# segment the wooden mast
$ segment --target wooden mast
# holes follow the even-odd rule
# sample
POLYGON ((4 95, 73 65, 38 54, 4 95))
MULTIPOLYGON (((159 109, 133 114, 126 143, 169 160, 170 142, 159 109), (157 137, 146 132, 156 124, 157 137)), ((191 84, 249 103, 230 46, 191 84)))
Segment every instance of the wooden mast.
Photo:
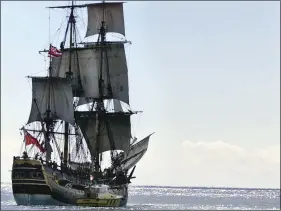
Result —
MULTIPOLYGON (((71 13, 70 12, 69 23, 67 24, 70 24, 70 39, 69 44, 70 42, 69 51, 69 70, 70 71, 66 72, 66 76, 70 81, 72 78, 72 66, 71 68, 72 60, 72 51, 73 43, 72 39, 73 35, 73 24, 75 24, 74 16, 73 13, 74 9, 73 4, 74 6, 74 1, 72 0, 71 13)), ((69 123, 67 122, 65 122, 65 125, 64 130, 65 128, 64 135, 64 156, 63 160, 65 165, 67 164, 68 160, 69 157, 70 159, 68 146, 69 144, 69 123)))

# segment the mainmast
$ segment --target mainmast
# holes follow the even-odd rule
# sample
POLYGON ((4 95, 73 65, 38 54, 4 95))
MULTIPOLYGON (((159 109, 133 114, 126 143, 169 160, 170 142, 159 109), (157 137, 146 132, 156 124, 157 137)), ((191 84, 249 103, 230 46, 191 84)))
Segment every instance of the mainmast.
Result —
POLYGON ((100 148, 99 150, 100 142, 100 121, 102 116, 103 108, 104 110, 103 97, 103 89, 104 85, 103 78, 103 51, 105 43, 105 38, 106 34, 104 24, 104 16, 103 14, 103 19, 101 22, 101 26, 99 34, 98 41, 100 40, 101 51, 100 54, 101 55, 100 60, 100 64, 99 79, 98 83, 99 87, 99 99, 95 102, 97 103, 96 110, 97 108, 96 119, 96 136, 95 163, 95 171, 100 171, 100 148))
MULTIPOLYGON (((73 13, 74 9, 73 5, 74 1, 72 0, 71 11, 69 18, 68 24, 70 24, 70 36, 69 45, 70 43, 69 50, 69 61, 68 72, 66 72, 66 79, 67 77, 70 81, 72 78, 73 73, 72 70, 72 65, 71 67, 72 62, 73 38, 73 26, 75 23, 75 19, 73 13)), ((64 145, 64 156, 63 161, 66 166, 67 164, 69 151, 68 147, 69 143, 69 138, 68 140, 69 134, 69 123, 67 122, 65 122, 65 130, 64 134, 65 134, 64 140, 65 138, 64 145)), ((68 30, 68 26, 67 29, 65 30, 68 30)), ((66 32, 67 34, 67 31, 66 32)))
POLYGON ((111 149, 111 159, 113 159, 113 150, 115 150, 115 144, 112 135, 109 122, 107 118, 106 110, 104 106, 104 100, 105 98, 110 99, 112 99, 112 90, 110 82, 108 59, 107 50, 106 34, 105 21, 105 1, 102 2, 103 6, 103 11, 101 25, 99 34, 98 39, 98 45, 100 45, 100 62, 99 83, 99 99, 97 100, 97 104, 96 109, 97 107, 96 120, 96 144, 95 165, 95 169, 99 171, 100 171, 100 158, 99 156, 100 152, 99 147, 100 143, 99 136, 101 130, 100 125, 100 120, 104 120, 106 128, 111 149), (107 86, 106 88, 107 92, 105 97, 104 88, 104 77, 103 75, 104 63, 106 67, 106 72, 107 86))

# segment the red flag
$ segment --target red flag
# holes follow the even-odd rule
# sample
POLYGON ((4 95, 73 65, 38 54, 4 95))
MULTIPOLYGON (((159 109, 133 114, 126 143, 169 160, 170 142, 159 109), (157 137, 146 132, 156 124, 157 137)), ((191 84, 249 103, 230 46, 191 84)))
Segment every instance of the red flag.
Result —
POLYGON ((37 139, 32 136, 27 132, 25 132, 25 139, 26 145, 36 145, 38 147, 41 152, 45 152, 46 150, 42 147, 37 139))
POLYGON ((50 44, 49 54, 48 52, 49 56, 50 57, 55 56, 53 57, 58 57, 62 56, 62 52, 55 47, 51 45, 50 44))

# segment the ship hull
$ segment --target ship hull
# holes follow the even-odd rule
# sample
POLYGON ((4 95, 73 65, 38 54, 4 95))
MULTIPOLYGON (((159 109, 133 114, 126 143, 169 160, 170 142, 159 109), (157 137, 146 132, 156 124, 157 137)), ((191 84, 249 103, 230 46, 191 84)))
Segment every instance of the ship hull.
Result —
POLYGON ((68 204, 65 204, 57 200, 53 199, 52 195, 38 194, 18 194, 14 193, 14 198, 17 204, 17 205, 34 206, 38 205, 45 206, 65 206, 68 204))
POLYGON ((118 196, 122 196, 122 198, 115 198, 111 196, 106 198, 97 198, 94 196, 88 196, 83 189, 78 190, 71 187, 70 183, 60 184, 59 181, 63 181, 64 175, 59 173, 59 171, 53 171, 46 166, 44 167, 39 160, 29 160, 15 159, 13 164, 12 175, 12 186, 14 198, 18 206, 19 205, 28 205, 63 206, 81 206, 104 207, 119 207, 126 206, 128 198, 128 194, 127 185, 120 187, 110 188, 112 194, 116 194, 118 196), (54 178, 54 172, 56 172, 55 176, 54 178))

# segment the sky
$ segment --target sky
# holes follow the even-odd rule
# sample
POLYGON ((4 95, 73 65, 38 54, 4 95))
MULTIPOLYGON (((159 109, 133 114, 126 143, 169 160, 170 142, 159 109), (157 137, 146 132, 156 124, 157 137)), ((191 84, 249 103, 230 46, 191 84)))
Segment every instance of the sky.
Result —
MULTIPOLYGON (((140 116, 131 118, 135 122, 133 134, 140 138, 155 132, 151 137, 147 153, 138 164, 135 173, 136 178, 132 183, 136 185, 161 185, 194 186, 269 188, 280 188, 280 2, 244 2, 240 1, 220 2, 191 2, 187 1, 177 2, 172 1, 154 2, 127 2, 124 6, 126 29, 126 38, 133 42, 126 51, 129 71, 130 103, 132 109, 145 111, 140 116)), ((31 83, 25 76, 30 75, 45 74, 48 60, 37 52, 48 46, 49 40, 56 44, 61 41, 54 35, 67 13, 63 10, 52 10, 50 25, 51 37, 49 31, 49 11, 46 6, 63 5, 67 2, 49 2, 1 1, 1 181, 9 182, 13 156, 19 154, 23 138, 18 129, 27 122, 31 106, 31 83)))

